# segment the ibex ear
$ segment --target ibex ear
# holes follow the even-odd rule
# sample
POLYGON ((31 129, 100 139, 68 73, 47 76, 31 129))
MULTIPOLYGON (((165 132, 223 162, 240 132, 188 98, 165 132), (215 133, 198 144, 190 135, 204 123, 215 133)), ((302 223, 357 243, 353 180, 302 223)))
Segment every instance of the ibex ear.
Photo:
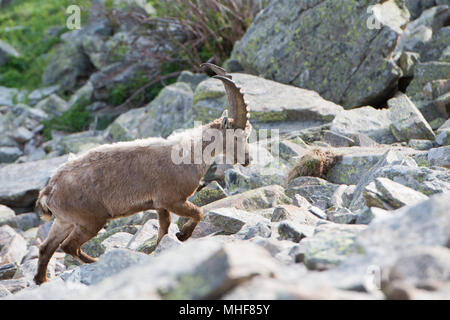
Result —
POLYGON ((226 110, 228 109, 224 110, 221 116, 221 118, 229 117, 228 116, 228 110, 226 110))

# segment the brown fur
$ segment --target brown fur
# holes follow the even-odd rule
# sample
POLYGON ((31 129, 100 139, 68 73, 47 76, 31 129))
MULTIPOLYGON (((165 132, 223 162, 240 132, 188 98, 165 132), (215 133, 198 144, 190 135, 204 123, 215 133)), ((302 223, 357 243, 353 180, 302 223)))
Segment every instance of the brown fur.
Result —
POLYGON ((310 152, 300 158, 298 162, 293 166, 288 175, 288 182, 300 176, 313 176, 318 177, 325 178, 328 172, 336 163, 339 159, 341 157, 328 150, 312 149, 310 152))
MULTIPOLYGON (((202 151, 209 145, 201 136, 188 133, 183 133, 168 139, 152 138, 101 146, 93 149, 63 164, 51 178, 48 184, 39 194, 37 205, 44 214, 53 214, 55 219, 49 235, 40 248, 38 270, 34 281, 39 284, 46 281, 46 271, 49 259, 60 245, 64 252, 72 255, 82 262, 88 263, 97 261, 80 250, 81 245, 96 235, 101 230, 108 220, 130 215, 144 210, 157 209, 160 225, 157 243, 167 234, 170 223, 170 212, 190 219, 176 236, 182 241, 187 240, 202 217, 202 210, 187 200, 197 189, 200 181, 209 167, 211 163, 189 164, 174 164, 171 159, 172 148, 186 140, 201 144, 202 151)), ((203 127, 203 132, 209 128, 222 130, 222 132, 232 124, 231 118, 228 123, 218 119, 203 127), (222 123, 226 123, 226 128, 222 128, 222 123)), ((224 149, 226 145, 226 135, 223 133, 224 149)))

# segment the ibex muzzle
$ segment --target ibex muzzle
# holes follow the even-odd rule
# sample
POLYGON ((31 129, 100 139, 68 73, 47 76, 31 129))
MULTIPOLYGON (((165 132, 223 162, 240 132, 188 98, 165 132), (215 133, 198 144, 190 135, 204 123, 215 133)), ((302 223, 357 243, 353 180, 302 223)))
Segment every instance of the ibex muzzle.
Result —
POLYGON ((248 144, 247 139, 251 129, 248 119, 248 110, 242 93, 225 70, 212 64, 204 64, 203 67, 209 67, 218 75, 214 76, 223 82, 228 96, 230 118, 224 116, 203 126, 201 135, 184 132, 167 139, 151 138, 100 146, 89 151, 63 164, 51 178, 47 186, 41 190, 36 204, 45 215, 53 214, 55 218, 47 239, 40 245, 38 269, 34 279, 37 284, 45 282, 48 263, 55 250, 60 246, 62 250, 84 263, 91 263, 97 261, 81 250, 81 245, 95 236, 109 220, 130 215, 145 210, 153 209, 157 211, 160 225, 157 242, 167 233, 171 220, 169 211, 189 219, 177 235, 178 239, 183 241, 189 238, 202 216, 202 210, 187 200, 197 189, 200 181, 211 164, 205 161, 176 164, 172 161, 172 149, 189 141, 203 151, 210 145, 203 132, 214 129, 221 131, 223 149, 216 151, 214 156, 233 151, 232 163, 237 163, 237 144, 244 148, 244 165, 249 164, 248 144), (234 150, 227 150, 227 133, 230 129, 240 133, 232 135, 234 150))

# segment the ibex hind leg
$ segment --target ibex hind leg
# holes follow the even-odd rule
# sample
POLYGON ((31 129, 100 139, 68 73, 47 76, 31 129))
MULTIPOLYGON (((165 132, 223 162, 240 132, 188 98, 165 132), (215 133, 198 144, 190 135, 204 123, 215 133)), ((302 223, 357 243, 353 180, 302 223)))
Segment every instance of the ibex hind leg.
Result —
POLYGON ((47 237, 45 241, 41 245, 39 249, 39 255, 37 272, 34 278, 35 284, 40 284, 47 281, 46 275, 48 264, 52 256, 61 243, 66 239, 74 227, 73 223, 68 223, 63 221, 56 217, 54 221, 47 237))
POLYGON ((184 224, 180 232, 176 236, 180 241, 184 241, 188 239, 192 234, 195 228, 200 221, 202 217, 202 213, 201 209, 188 201, 184 201, 186 202, 182 202, 170 205, 167 209, 171 211, 180 216, 186 217, 190 218, 188 222, 184 224))
POLYGON ((157 210, 159 222, 159 228, 157 241, 157 245, 158 245, 164 235, 166 235, 170 226, 171 221, 170 212, 165 209, 159 209, 157 210))
POLYGON ((75 226, 70 234, 64 241, 61 245, 62 250, 66 253, 71 255, 78 260, 83 263, 92 263, 97 261, 98 259, 92 257, 85 253, 81 250, 81 246, 86 242, 97 235, 98 231, 105 225, 103 224, 98 226, 91 231, 86 229, 79 225, 75 226))

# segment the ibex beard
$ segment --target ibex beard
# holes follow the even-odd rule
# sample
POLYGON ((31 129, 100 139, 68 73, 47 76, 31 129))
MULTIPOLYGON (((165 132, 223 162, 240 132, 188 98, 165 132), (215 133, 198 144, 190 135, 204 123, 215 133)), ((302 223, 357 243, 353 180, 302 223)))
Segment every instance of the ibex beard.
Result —
POLYGON ((159 226, 157 245, 168 231, 171 221, 170 212, 189 219, 175 236, 182 242, 190 237, 202 217, 202 210, 187 200, 197 189, 202 178, 206 173, 214 157, 223 154, 234 163, 238 162, 240 153, 238 149, 244 150, 243 165, 249 165, 248 137, 251 129, 247 106, 242 93, 225 70, 212 64, 201 65, 210 68, 218 75, 213 77, 222 81, 228 96, 230 119, 226 114, 201 128, 201 134, 190 134, 185 132, 171 136, 167 139, 151 138, 100 146, 64 163, 50 179, 48 185, 41 190, 36 205, 44 215, 54 216, 54 221, 46 239, 39 248, 38 270, 34 278, 37 285, 47 281, 46 272, 49 261, 54 253, 59 247, 82 263, 91 263, 98 260, 81 251, 81 246, 96 235, 109 220, 131 215, 146 210, 154 209, 158 212, 159 226), (195 146, 188 155, 193 161, 173 162, 174 149, 178 150, 188 144, 195 146), (199 159, 194 154, 196 149, 212 156, 199 159), (210 134, 217 130, 222 134, 210 134), (232 130, 240 134, 228 134, 232 130), (235 146, 230 151, 229 145, 235 146))

